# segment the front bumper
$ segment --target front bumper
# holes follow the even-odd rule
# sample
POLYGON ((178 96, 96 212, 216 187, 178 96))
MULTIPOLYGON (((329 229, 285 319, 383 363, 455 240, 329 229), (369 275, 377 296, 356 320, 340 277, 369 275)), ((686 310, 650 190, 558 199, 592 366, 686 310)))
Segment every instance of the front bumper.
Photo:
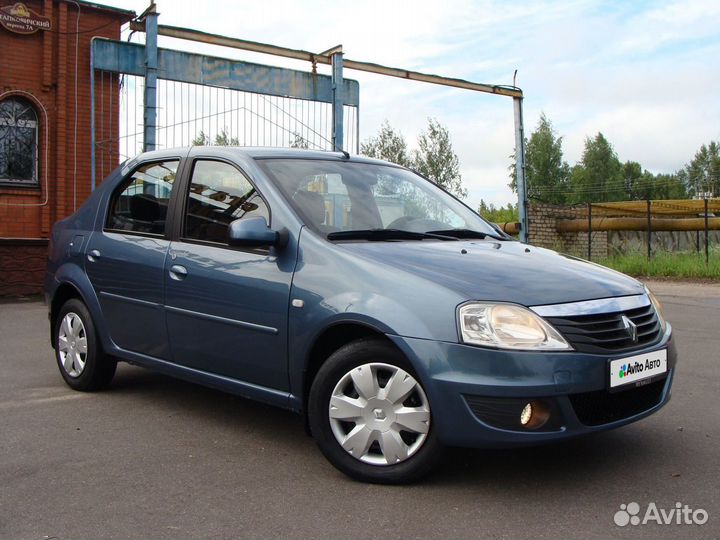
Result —
POLYGON ((537 352, 494 350, 461 344, 394 336, 388 336, 409 358, 422 382, 430 400, 433 412, 432 421, 441 441, 446 445, 476 447, 505 447, 534 444, 563 439, 622 426, 654 413, 668 402, 677 358, 670 325, 661 341, 650 347, 626 353, 603 355, 569 352, 537 352), (609 393, 609 360, 667 348, 668 375, 645 386, 609 393), (508 427, 497 420, 498 416, 484 414, 488 409, 502 412, 513 411, 532 400, 538 400, 549 408, 551 420, 539 429, 526 429, 519 426, 508 427))

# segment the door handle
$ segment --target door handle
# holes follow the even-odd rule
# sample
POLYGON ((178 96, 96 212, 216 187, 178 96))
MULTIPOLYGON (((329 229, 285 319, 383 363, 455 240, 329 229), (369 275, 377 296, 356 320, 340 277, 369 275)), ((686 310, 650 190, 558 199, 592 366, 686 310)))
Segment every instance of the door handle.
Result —
POLYGON ((188 272, 184 266, 180 265, 173 265, 169 270, 170 277, 175 280, 183 280, 187 276, 188 272))
POLYGON ((94 262, 101 257, 101 254, 99 250, 95 249, 94 249, 89 252, 88 251, 87 257, 88 261, 93 262, 94 262))

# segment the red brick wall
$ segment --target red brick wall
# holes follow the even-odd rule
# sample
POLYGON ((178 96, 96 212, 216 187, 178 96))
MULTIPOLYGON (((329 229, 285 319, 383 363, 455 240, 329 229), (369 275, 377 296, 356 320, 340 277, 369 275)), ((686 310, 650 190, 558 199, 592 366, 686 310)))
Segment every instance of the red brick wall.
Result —
MULTIPOLYGON (((40 31, 30 35, 15 34, 0 26, 0 95, 8 96, 14 93, 29 99, 35 104, 40 126, 38 155, 40 188, 9 188, 0 186, 0 247, 7 246, 0 251, 0 290, 4 289, 1 283, 10 281, 8 271, 14 264, 12 254, 18 246, 4 239, 22 238, 39 239, 47 238, 52 224, 72 213, 89 195, 91 187, 90 165, 91 161, 90 136, 91 113, 90 92, 90 43, 94 35, 119 40, 121 25, 128 19, 124 14, 80 4, 79 34, 75 34, 78 11, 75 4, 59 0, 28 0, 25 5, 52 20, 51 31, 40 31), (77 39, 77 64, 74 58, 77 39), (77 89, 77 108, 74 102, 77 89), (75 73, 77 65, 77 87, 75 73)), ((96 95, 96 99, 106 102, 104 122, 107 132, 98 135, 107 140, 118 137, 118 97, 111 85, 105 85, 101 95, 96 95)), ((97 170, 98 183, 109 172, 97 170)), ((109 154, 117 156, 117 144, 110 146, 109 154)), ((34 256, 28 264, 39 264, 34 256)), ((3 6, 11 0, 0 0, 3 6)))
POLYGON ((2 278, 0 282, 0 296, 30 295, 39 293, 45 276, 45 270, 47 255, 47 241, 41 240, 6 240, 0 246, 0 274, 2 278))

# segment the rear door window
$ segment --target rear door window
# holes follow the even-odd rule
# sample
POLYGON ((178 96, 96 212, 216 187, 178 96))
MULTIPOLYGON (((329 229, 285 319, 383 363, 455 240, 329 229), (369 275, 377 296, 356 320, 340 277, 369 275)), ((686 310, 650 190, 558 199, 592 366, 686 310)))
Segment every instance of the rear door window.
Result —
POLYGON ((165 233, 168 205, 176 178, 179 160, 168 160, 141 165, 127 178, 113 196, 106 222, 106 229, 153 235, 161 235, 165 233))

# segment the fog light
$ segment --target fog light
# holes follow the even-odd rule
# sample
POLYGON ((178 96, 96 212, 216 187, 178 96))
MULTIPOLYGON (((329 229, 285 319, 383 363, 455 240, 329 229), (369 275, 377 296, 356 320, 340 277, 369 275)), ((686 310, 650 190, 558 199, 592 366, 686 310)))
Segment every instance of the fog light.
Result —
POLYGON ((550 416, 550 407, 545 401, 534 400, 527 403, 523 408, 520 415, 520 424, 527 429, 537 429, 546 424, 550 416))
POLYGON ((520 422, 523 426, 527 426, 530 421, 532 417, 533 412, 532 403, 527 403, 524 407, 521 413, 520 418, 520 422))

